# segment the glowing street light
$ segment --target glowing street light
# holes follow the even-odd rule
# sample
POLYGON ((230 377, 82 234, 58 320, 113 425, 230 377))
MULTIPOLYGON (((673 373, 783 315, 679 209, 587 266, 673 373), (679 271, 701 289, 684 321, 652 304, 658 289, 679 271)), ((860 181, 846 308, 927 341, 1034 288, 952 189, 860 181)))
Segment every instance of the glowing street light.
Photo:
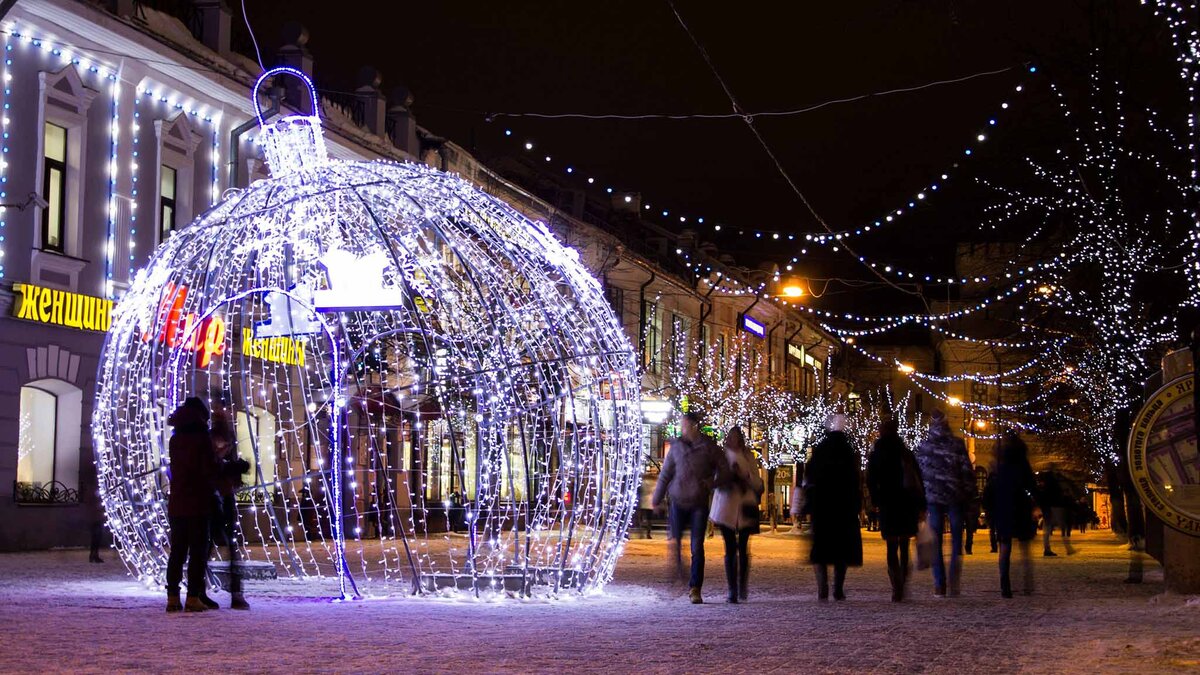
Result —
POLYGON ((794 283, 784 286, 781 290, 783 297, 794 298, 801 298, 805 293, 802 287, 794 283))
POLYGON ((915 367, 908 364, 900 363, 898 366, 898 371, 906 375, 915 372, 915 367))
POLYGON ((962 405, 962 400, 955 396, 947 396, 947 401, 951 406, 958 407, 962 405))

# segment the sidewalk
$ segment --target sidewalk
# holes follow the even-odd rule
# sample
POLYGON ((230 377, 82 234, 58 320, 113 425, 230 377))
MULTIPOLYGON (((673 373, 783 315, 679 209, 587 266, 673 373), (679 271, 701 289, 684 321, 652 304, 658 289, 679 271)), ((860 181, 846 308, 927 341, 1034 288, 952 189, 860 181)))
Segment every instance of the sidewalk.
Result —
POLYGON ((1200 602, 1162 595, 1162 573, 1154 562, 1147 563, 1144 585, 1124 585, 1130 554, 1105 531, 1074 537, 1079 555, 1036 560, 1037 593, 1008 600, 999 597, 995 555, 988 553, 986 532, 966 561, 962 598, 935 600, 927 573, 915 573, 910 603, 890 603, 880 538, 864 531, 866 566, 849 572, 846 603, 817 604, 810 569, 801 563, 802 541, 784 535, 763 535, 752 539, 751 599, 748 604, 724 605, 721 540, 707 540, 708 574, 704 606, 689 605, 685 588, 665 583, 664 539, 630 541, 615 580, 601 597, 525 602, 483 602, 471 600, 379 599, 336 604, 312 598, 303 586, 283 581, 250 585, 251 612, 218 611, 197 615, 165 615, 163 597, 134 583, 110 551, 105 565, 88 565, 86 551, 0 554, 0 632, 6 639, 0 654, 0 671, 179 671, 500 672, 967 672, 1195 672, 1200 664, 1200 602))

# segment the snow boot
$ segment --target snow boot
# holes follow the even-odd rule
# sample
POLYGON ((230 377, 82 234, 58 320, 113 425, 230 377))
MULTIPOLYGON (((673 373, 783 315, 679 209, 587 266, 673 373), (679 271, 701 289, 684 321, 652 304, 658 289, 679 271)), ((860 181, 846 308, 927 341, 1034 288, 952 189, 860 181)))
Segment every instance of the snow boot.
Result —
POLYGON ((208 611, 208 607, 204 603, 200 597, 194 596, 188 596, 183 608, 185 612, 201 612, 208 611))
POLYGON ((169 613, 179 612, 179 611, 183 610, 183 605, 180 599, 178 592, 173 593, 169 593, 166 610, 169 613))

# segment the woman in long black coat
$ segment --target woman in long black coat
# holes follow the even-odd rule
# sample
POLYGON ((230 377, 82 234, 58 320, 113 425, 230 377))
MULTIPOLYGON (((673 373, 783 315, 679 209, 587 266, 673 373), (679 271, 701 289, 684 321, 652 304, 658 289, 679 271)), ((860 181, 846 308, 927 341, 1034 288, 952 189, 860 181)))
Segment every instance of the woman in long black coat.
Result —
POLYGON ((844 432, 845 418, 841 415, 833 415, 828 422, 826 435, 815 447, 806 468, 805 481, 805 511, 812 517, 812 544, 810 559, 816 573, 819 600, 828 600, 828 566, 834 566, 834 597, 839 601, 845 599, 844 584, 847 568, 862 566, 862 547, 859 517, 862 498, 859 454, 852 448, 844 432))
POLYGON ((926 504, 922 477, 916 458, 898 434, 898 424, 893 420, 885 420, 880 425, 880 434, 869 457, 867 468, 867 482, 872 501, 879 508, 880 532, 886 543, 888 572, 892 588, 892 600, 897 603, 903 600, 905 583, 909 572, 909 540, 916 535, 926 504))
POLYGON ((1023 573, 1023 591, 1028 595, 1033 589, 1032 561, 1030 554, 1030 543, 1036 534, 1036 525, 1034 515, 1034 497, 1037 493, 1037 483, 1027 457, 1027 447, 1015 432, 1006 436, 998 449, 996 467, 985 491, 984 499, 987 506, 991 525, 996 534, 999 548, 999 566, 1002 597, 1013 598, 1010 578, 1011 556, 1014 538, 1018 542, 1021 553, 1023 573))

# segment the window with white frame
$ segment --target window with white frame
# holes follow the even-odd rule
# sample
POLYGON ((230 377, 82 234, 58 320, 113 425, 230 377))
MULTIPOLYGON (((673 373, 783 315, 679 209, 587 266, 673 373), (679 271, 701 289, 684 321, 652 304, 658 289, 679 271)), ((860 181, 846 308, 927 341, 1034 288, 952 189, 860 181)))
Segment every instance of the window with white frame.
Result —
POLYGON ((728 376, 726 365, 727 335, 722 331, 717 337, 716 355, 718 370, 718 378, 724 379, 728 376))
MULTIPOLYGON (((98 92, 84 86, 76 67, 69 66, 55 73, 39 72, 40 95, 39 120, 40 127, 39 152, 43 167, 37 176, 38 192, 49 206, 42 209, 35 249, 84 258, 82 235, 83 223, 83 168, 87 160, 86 147, 89 108, 98 92)), ((107 156, 100 161, 107 168, 107 156)))
POLYGON ((195 129, 187 115, 181 113, 171 120, 157 120, 154 125, 158 142, 158 198, 156 218, 157 222, 157 244, 166 241, 174 231, 190 222, 194 214, 193 193, 196 163, 196 150, 202 138, 201 134, 195 129))
POLYGON ((43 132, 43 159, 42 196, 47 205, 42 211, 42 228, 41 243, 43 249, 63 253, 66 225, 65 221, 66 211, 65 204, 67 184, 67 151, 68 129, 50 122, 45 122, 43 132))
POLYGON ((643 365, 649 373, 659 373, 661 364, 660 351, 662 347, 663 332, 662 315, 658 303, 647 301, 642 304, 646 323, 643 327, 644 337, 643 365))
POLYGON ((267 410, 254 406, 249 406, 246 410, 238 411, 236 418, 236 444, 238 456, 248 462, 251 467, 248 483, 265 486, 244 494, 243 499, 257 500, 275 491, 276 471, 276 428, 277 424, 275 416, 267 410))
POLYGON ((670 354, 670 367, 673 373, 680 375, 685 375, 688 367, 689 353, 691 346, 690 342, 691 322, 687 317, 677 314, 672 314, 672 330, 670 354))
POLYGON ((66 381, 55 379, 43 379, 21 386, 18 425, 18 458, 14 498, 19 503, 69 503, 78 501, 82 404, 82 391, 66 381))
POLYGON ((167 165, 162 165, 160 171, 159 208, 159 243, 166 241, 176 229, 176 220, 177 206, 176 202, 178 171, 167 165))

